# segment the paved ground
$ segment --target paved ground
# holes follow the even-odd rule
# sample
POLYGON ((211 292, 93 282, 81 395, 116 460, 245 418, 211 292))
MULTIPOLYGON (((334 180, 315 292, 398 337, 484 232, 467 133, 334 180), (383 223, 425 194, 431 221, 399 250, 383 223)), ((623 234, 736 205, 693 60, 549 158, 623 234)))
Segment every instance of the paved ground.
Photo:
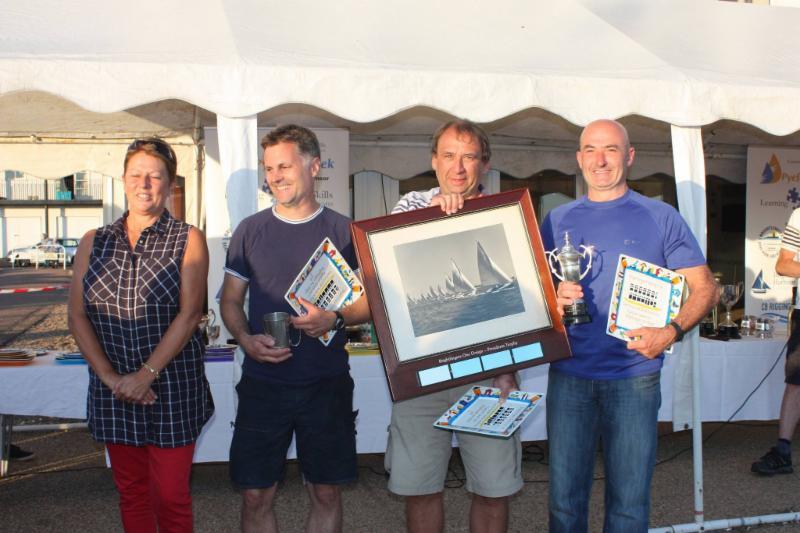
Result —
MULTIPOLYGON (((112 532, 121 530, 116 506, 117 498, 109 470, 105 468, 103 451, 83 429, 64 431, 39 432, 15 431, 12 442, 37 453, 34 461, 11 463, 10 477, 0 480, 0 532, 48 532, 53 531, 112 532)), ((706 521, 800 511, 800 471, 772 478, 756 477, 749 472, 751 462, 765 452, 776 436, 775 423, 726 424, 705 424, 704 495, 706 521)), ((690 523, 694 521, 691 440, 690 432, 670 433, 665 427, 659 446, 659 461, 653 480, 651 527, 690 523)), ((359 481, 344 489, 345 532, 400 532, 404 530, 403 502, 387 492, 381 455, 361 455, 359 481)), ((225 464, 194 465, 192 487, 197 532, 218 532, 238 531, 239 496, 230 488, 225 464)), ((510 532, 535 532, 547 530, 547 489, 546 442, 526 443, 523 470, 526 486, 512 501, 510 532)), ((18 340, 28 346, 65 336, 62 326, 50 328, 48 324, 64 324, 66 291, 45 294, 42 301, 29 300, 35 293, 15 296, 16 300, 0 300, 0 340, 8 325, 32 318, 24 312, 35 310, 46 318, 18 340)), ((283 532, 300 532, 309 506, 295 463, 291 463, 277 501, 278 519, 283 532)), ((467 531, 468 496, 462 487, 460 463, 454 461, 445 493, 448 532, 467 531)), ((0 270, 0 286, 43 286, 63 277, 63 271, 0 270)), ((600 464, 592 498, 590 531, 602 530, 603 494, 602 468, 600 464)), ((800 524, 752 527, 767 532, 800 532, 800 524)), ((23 423, 42 423, 50 420, 22 419, 23 423)), ((800 457, 800 446, 795 446, 795 457, 800 457)))
MULTIPOLYGON (((48 316, 52 304, 66 301, 66 289, 61 289, 53 292, 35 292, 12 294, 0 294, 0 347, 10 344, 21 334, 48 316)), ((24 267, 13 268, 4 265, 0 270, 0 289, 12 289, 54 286, 70 282, 72 270, 24 267)))
MULTIPOLYGON (((14 441, 38 454, 35 460, 25 463, 12 463, 11 476, 0 481, 0 507, 3 511, 0 529, 5 532, 45 532, 54 531, 111 532, 120 530, 116 504, 117 499, 110 473, 104 466, 102 448, 94 444, 84 429, 45 433, 16 432, 14 441)), ((774 425, 738 424, 725 427, 710 438, 705 446, 705 507, 707 520, 799 511, 800 507, 800 472, 766 479, 749 473, 749 464, 762 453, 775 434, 774 425)), ((690 453, 675 454, 691 446, 691 438, 688 432, 663 435, 659 448, 659 463, 654 474, 651 525, 658 528, 693 521, 692 462, 690 453)), ((361 479, 344 490, 345 532, 400 532, 404 530, 402 501, 387 492, 381 455, 362 455, 359 459, 361 479)), ((213 533, 238 531, 239 496, 230 488, 225 464, 194 465, 192 483, 197 531, 213 533)), ((527 443, 523 468, 526 485, 513 500, 510 532, 547 531, 547 469, 543 456, 546 442, 527 443)), ((308 504, 296 466, 293 462, 287 470, 287 478, 279 492, 276 511, 283 532, 301 532, 308 504)), ((455 461, 445 493, 448 516, 447 532, 467 531, 467 494, 461 486, 462 472, 455 461)), ((593 489, 591 531, 601 531, 603 481, 599 478, 593 489)), ((787 532, 800 530, 800 524, 754 527, 764 532, 787 532)), ((719 424, 708 424, 707 433, 718 428, 719 424)))

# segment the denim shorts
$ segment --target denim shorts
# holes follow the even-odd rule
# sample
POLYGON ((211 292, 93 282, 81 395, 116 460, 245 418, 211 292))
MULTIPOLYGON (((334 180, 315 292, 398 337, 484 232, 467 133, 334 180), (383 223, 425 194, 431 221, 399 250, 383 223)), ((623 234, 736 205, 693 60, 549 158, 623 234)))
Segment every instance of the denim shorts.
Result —
POLYGON ((230 474, 233 484, 239 488, 268 488, 283 479, 287 452, 294 434, 296 438, 297 453, 304 479, 313 484, 342 484, 354 481, 357 477, 357 465, 355 435, 355 416, 352 406, 354 382, 348 373, 309 385, 299 386, 287 386, 268 383, 244 375, 237 387, 239 402, 230 454, 230 474))

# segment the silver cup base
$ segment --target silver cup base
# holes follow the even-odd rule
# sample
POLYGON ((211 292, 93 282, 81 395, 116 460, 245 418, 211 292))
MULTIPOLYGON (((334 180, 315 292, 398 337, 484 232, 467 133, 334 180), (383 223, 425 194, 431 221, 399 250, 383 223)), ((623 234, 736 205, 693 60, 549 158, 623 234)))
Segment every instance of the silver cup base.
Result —
POLYGON ((578 304, 569 305, 564 307, 564 314, 562 318, 562 323, 565 325, 575 325, 589 323, 592 321, 590 316, 588 313, 585 303, 576 303, 578 304))

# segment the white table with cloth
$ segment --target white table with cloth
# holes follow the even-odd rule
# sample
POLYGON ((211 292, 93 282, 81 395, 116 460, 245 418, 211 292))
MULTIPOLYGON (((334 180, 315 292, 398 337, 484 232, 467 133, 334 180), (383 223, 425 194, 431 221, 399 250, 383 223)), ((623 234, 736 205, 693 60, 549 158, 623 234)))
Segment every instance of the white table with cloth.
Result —
MULTIPOLYGON (((777 334, 773 339, 762 340, 751 338, 726 342, 700 339, 702 383, 702 420, 707 421, 726 421, 773 366, 787 339, 777 334)), ((53 355, 39 356, 31 365, 0 367, 0 413, 7 415, 28 415, 85 419, 88 374, 86 365, 64 365, 56 363, 53 355)), ((354 408, 359 410, 357 421, 357 449, 359 453, 381 453, 385 450, 391 407, 391 402, 381 361, 378 355, 353 355, 349 360, 355 384, 354 408)), ((194 462, 227 461, 235 416, 234 362, 207 362, 206 369, 216 408, 214 415, 202 432, 195 453, 194 462)), ((778 417, 783 388, 783 358, 767 379, 734 420, 772 420, 778 417)), ((658 420, 667 421, 672 419, 673 370, 681 347, 677 344, 675 354, 667 355, 662 376, 662 404, 658 420)), ((522 428, 522 439, 526 441, 546 439, 545 404, 532 414, 522 428)), ((521 389, 536 392, 546 392, 548 367, 544 365, 521 371, 521 389)))
MULTIPOLYGON (((758 339, 751 337, 729 341, 700 339, 702 421, 726 421, 767 373, 778 357, 787 340, 785 336, 779 334, 771 339, 758 339)), ((387 436, 386 430, 391 410, 385 376, 378 357, 357 356, 350 358, 352 373, 356 382, 355 404, 359 412, 358 427, 359 453, 384 452, 387 436)), ((783 361, 783 356, 765 382, 733 420, 773 420, 778 418, 784 385, 783 361)), ((681 344, 677 344, 673 354, 666 355, 662 378, 662 404, 659 414, 659 421, 672 421, 674 370, 681 351, 681 344)), ((546 396, 545 401, 525 422, 521 428, 523 441, 543 440, 547 437, 545 420, 546 396)), ((522 390, 546 393, 549 364, 525 369, 520 373, 522 390)))
MULTIPOLYGON (((84 364, 65 364, 57 363, 53 354, 36 357, 32 363, 24 366, 0 366, 0 422, 4 427, 4 431, 0 432, 0 450, 8 437, 10 415, 55 417, 62 418, 85 419, 88 388, 88 366, 84 364)), ((215 405, 215 413, 204 428, 195 450, 194 462, 227 461, 235 412, 235 391, 233 387, 233 362, 206 362, 205 367, 215 405)), ((2 467, 0 473, 7 471, 2 467)))

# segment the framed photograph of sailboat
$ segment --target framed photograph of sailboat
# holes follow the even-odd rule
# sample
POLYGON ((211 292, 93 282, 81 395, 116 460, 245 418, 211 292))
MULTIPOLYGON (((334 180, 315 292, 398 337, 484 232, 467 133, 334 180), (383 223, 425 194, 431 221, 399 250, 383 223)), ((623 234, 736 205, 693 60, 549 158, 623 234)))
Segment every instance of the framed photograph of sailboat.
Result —
POLYGON ((570 356, 566 333, 556 310, 556 297, 528 189, 520 189, 468 200, 458 213, 446 216, 438 206, 355 222, 351 226, 363 281, 368 299, 392 398, 396 401, 462 385, 570 356))

